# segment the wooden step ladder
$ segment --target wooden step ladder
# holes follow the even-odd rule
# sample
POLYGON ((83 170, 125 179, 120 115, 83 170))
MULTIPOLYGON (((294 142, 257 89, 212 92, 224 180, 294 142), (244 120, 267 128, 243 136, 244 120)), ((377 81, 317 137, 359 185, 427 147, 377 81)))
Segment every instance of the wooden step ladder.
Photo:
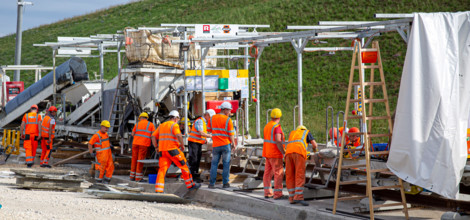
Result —
MULTIPOLYGON (((391 139, 392 133, 392 124, 385 81, 380 53, 379 45, 377 41, 372 42, 372 48, 367 49, 361 47, 361 42, 355 41, 350 74, 345 114, 345 120, 343 126, 347 125, 348 120, 355 119, 359 119, 361 132, 347 134, 348 136, 357 135, 362 135, 364 140, 363 149, 346 149, 341 147, 339 157, 336 179, 336 183, 334 199, 333 214, 336 214, 338 201, 346 201, 367 198, 369 199, 370 219, 374 219, 374 209, 379 207, 402 206, 406 219, 408 219, 408 212, 402 179, 398 178, 398 185, 384 186, 379 186, 373 187, 372 184, 371 174, 383 172, 391 173, 388 168, 380 169, 371 169, 371 156, 379 155, 388 156, 389 151, 371 151, 371 138, 387 137, 391 139), (401 194, 402 201, 398 203, 375 205, 373 203, 373 191, 382 189, 399 189, 401 194), (339 194, 340 186, 351 184, 357 184, 360 183, 366 183, 366 196, 352 196, 339 198, 339 194), (366 171, 366 180, 341 181, 341 175, 342 169, 361 168, 365 167, 366 171), (348 165, 343 165, 344 153, 361 151, 365 151, 365 156, 366 164, 348 165), (389 133, 379 134, 372 134, 372 120, 387 120, 389 133), (381 103, 385 104, 386 112, 386 116, 373 116, 373 107, 374 103, 381 103), (349 116, 350 108, 350 104, 358 103, 363 106, 358 108, 358 115, 354 116, 349 116), (373 98, 374 86, 382 86, 383 98, 373 98), (353 88, 356 86, 361 93, 357 98, 351 98, 353 88), (374 70, 378 68, 380 75, 380 81, 376 82, 374 79, 374 70), (370 82, 364 81, 366 70, 370 70, 370 82), (366 93, 365 86, 369 86, 369 97, 366 98, 366 93), (354 83, 356 71, 357 70, 359 81, 354 83), (366 106, 369 107, 366 114, 366 106)), ((345 146, 345 135, 343 134, 340 146, 345 146)))

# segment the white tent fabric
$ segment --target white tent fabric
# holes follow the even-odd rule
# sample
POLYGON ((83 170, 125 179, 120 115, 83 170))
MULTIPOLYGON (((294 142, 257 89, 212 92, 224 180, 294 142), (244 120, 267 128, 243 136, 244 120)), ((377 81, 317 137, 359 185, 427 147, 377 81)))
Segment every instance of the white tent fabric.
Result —
POLYGON ((456 13, 415 13, 411 33, 409 38, 406 56, 401 82, 390 154, 387 164, 390 170, 405 181, 425 188, 448 198, 457 199, 459 192, 459 183, 461 179, 467 156, 466 145, 466 132, 470 108, 470 12, 460 12, 456 13))

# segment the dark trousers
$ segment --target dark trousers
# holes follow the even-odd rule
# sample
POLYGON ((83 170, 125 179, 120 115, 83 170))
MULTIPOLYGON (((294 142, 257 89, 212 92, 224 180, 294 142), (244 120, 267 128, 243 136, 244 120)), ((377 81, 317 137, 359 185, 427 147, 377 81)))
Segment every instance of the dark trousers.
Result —
POLYGON ((202 144, 189 141, 188 144, 188 148, 189 152, 188 161, 190 173, 194 176, 198 173, 201 159, 202 153, 202 144))

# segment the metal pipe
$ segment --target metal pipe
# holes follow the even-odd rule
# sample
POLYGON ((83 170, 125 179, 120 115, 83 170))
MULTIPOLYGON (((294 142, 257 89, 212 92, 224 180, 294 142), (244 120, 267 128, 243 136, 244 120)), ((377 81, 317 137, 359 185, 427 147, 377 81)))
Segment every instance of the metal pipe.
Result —
POLYGON ((56 57, 57 49, 55 48, 53 48, 53 105, 56 106, 56 93, 57 89, 56 80, 56 57))
MULTIPOLYGON (((104 76, 104 61, 103 46, 101 42, 99 45, 99 53, 100 59, 99 66, 100 64, 99 71, 100 69, 101 91, 101 99, 103 102, 104 92, 104 80, 103 82, 104 76)), ((104 114, 104 110, 102 108, 101 113, 101 119, 103 119, 105 118, 104 114)))
POLYGON ((259 138, 261 137, 260 132, 260 105, 259 82, 259 60, 257 57, 255 60, 255 71, 256 89, 256 128, 256 137, 259 138))
MULTIPOLYGON (((21 29, 23 14, 23 0, 18 0, 17 13, 17 24, 16 41, 15 60, 15 65, 20 65, 21 63, 21 56, 22 36, 22 27, 21 29)), ((14 74, 13 81, 20 81, 20 70, 15 70, 14 74)))
MULTIPOLYGON (((339 111, 337 114, 337 122, 336 120, 337 124, 337 145, 338 147, 340 143, 338 143, 342 140, 340 138, 339 122, 340 120, 339 115, 342 114, 343 116, 342 120, 344 123, 345 113, 343 111, 339 111)), ((345 133, 347 132, 346 127, 343 127, 343 135, 347 135, 345 133)))
POLYGON ((295 105, 293 109, 293 130, 297 129, 296 128, 296 120, 295 117, 296 119, 296 114, 295 109, 298 108, 298 105, 295 105))
MULTIPOLYGON (((298 68, 298 97, 299 115, 299 124, 302 125, 303 125, 303 113, 302 86, 302 50, 298 50, 297 54, 298 68)), ((298 46, 302 45, 302 39, 298 39, 298 46)))
MULTIPOLYGON (((248 135, 249 131, 249 98, 246 98, 245 101, 245 126, 246 132, 248 135)), ((249 68, 249 60, 247 56, 244 60, 244 69, 248 70, 249 68)), ((247 55, 249 54, 249 51, 248 47, 245 47, 244 50, 244 54, 247 55)))
MULTIPOLYGON (((201 81, 202 99, 202 112, 203 114, 206 110, 205 101, 205 89, 204 85, 205 75, 205 71, 204 64, 205 66, 204 58, 203 58, 205 53, 204 52, 209 48, 201 47, 201 81)), ((196 70, 196 74, 197 76, 197 72, 196 70)))
POLYGON ((329 141, 329 113, 331 112, 331 127, 332 131, 331 144, 334 145, 334 126, 334 110, 332 106, 328 106, 326 109, 326 140, 325 138, 327 145, 329 141), (331 108, 331 111, 330 110, 331 108))
POLYGON ((271 110, 273 109, 268 109, 266 113, 266 123, 270 122, 269 121, 269 112, 273 111, 271 110))
MULTIPOLYGON (((185 118, 187 119, 188 117, 188 97, 186 79, 186 73, 185 75, 187 68, 187 60, 188 50, 185 50, 184 53, 184 93, 183 101, 184 101, 183 107, 184 107, 183 113, 185 118)), ((184 136, 186 139, 189 135, 189 133, 187 121, 186 119, 184 122, 184 130, 186 131, 184 136)), ((187 33, 188 32, 184 31, 184 40, 187 40, 187 33)), ((204 115, 204 112, 203 113, 204 115)))
POLYGON ((237 127, 236 132, 237 132, 237 136, 236 136, 238 140, 239 132, 240 129, 242 133, 242 145, 243 145, 245 138, 244 140, 245 132, 244 130, 245 124, 243 119, 244 111, 242 108, 238 108, 236 114, 237 127), (244 127, 240 126, 239 118, 241 115, 242 119, 243 120, 241 120, 243 124, 243 126, 244 127))

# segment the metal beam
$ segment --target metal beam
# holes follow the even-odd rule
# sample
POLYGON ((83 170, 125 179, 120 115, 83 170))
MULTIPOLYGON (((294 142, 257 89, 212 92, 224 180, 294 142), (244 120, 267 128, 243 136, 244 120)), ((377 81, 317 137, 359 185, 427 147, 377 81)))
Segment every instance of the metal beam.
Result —
POLYGON ((393 18, 413 18, 414 16, 414 14, 412 13, 408 14, 404 14, 396 13, 398 14, 391 13, 387 13, 381 14, 379 13, 374 15, 375 18, 390 18, 388 19, 393 18))

